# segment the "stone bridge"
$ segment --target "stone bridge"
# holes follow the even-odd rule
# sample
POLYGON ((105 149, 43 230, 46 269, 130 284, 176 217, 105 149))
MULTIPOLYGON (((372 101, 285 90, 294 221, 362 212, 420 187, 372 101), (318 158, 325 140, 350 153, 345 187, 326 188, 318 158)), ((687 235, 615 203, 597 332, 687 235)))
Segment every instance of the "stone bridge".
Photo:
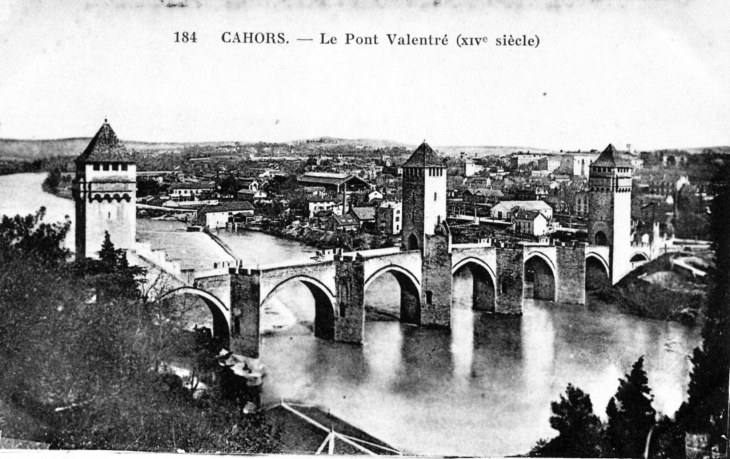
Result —
POLYGON ((404 322, 424 326, 450 327, 451 317, 451 291, 453 277, 468 269, 473 277, 473 308, 498 314, 521 314, 525 297, 565 303, 585 304, 586 273, 592 266, 608 279, 608 247, 595 247, 584 244, 507 244, 489 241, 476 244, 450 244, 431 240, 423 249, 407 251, 395 248, 350 252, 328 253, 318 258, 249 267, 237 262, 218 263, 212 271, 187 273, 187 285, 178 286, 159 297, 174 295, 193 295, 201 298, 211 311, 214 321, 214 335, 222 337, 234 352, 258 358, 262 307, 286 284, 299 281, 309 289, 315 304, 314 335, 322 339, 363 344, 365 331, 365 294, 374 281, 389 272, 399 283, 400 319, 404 322))

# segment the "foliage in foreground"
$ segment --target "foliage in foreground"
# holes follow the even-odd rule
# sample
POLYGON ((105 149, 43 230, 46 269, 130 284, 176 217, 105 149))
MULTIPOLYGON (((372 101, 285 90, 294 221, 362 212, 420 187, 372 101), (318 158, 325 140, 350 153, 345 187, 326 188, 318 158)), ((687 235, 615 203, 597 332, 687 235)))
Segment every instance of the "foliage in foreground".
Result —
MULTIPOLYGON (((180 345, 188 334, 176 325, 166 304, 150 303, 139 297, 137 279, 143 271, 127 264, 123 251, 115 249, 107 237, 98 260, 68 261, 69 252, 60 246, 70 226, 68 222, 50 225, 42 223, 44 212, 42 208, 35 216, 4 218, 0 226, 0 344, 0 404, 13 407, 0 420, 0 427, 6 435, 50 443, 53 447, 75 449, 113 449, 124 450, 270 453, 278 451, 278 442, 262 415, 244 415, 237 404, 225 399, 216 387, 203 397, 195 398, 179 377, 161 371, 170 360, 181 352, 180 345), (14 417, 13 413, 23 413, 22 420, 14 417), (24 431, 16 431, 16 426, 23 426, 24 431), (34 424, 30 430, 28 419, 34 424)), ((204 354, 204 349, 192 350, 204 354)))

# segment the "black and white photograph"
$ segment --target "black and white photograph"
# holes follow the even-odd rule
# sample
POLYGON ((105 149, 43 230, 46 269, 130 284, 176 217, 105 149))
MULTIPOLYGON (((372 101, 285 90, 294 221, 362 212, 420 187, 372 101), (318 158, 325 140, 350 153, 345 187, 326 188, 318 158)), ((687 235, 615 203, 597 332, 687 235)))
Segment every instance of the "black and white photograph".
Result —
POLYGON ((0 454, 95 451, 151 454, 490 457, 729 458, 730 427, 730 2, 723 0, 402 0, 268 0, 3 0, 0 4, 0 454))

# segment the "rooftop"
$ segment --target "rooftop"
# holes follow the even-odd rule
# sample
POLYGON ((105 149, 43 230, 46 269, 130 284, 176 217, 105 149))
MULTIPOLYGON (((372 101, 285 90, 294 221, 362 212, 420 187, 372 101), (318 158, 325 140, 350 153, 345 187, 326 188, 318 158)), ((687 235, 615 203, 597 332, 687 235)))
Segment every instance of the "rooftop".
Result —
POLYGON ((444 167, 443 163, 440 158, 428 144, 424 141, 413 153, 408 160, 404 163, 402 167, 410 167, 414 168, 421 167, 444 167))
POLYGON ((602 152, 598 158, 592 165, 592 167, 598 166, 619 167, 632 167, 631 161, 623 155, 617 151, 612 144, 609 144, 606 149, 602 152))
POLYGON ((111 127, 106 120, 82 154, 76 158, 76 162, 86 163, 87 162, 123 162, 130 163, 134 162, 132 155, 128 152, 126 148, 119 140, 111 127))
POLYGON ((350 211, 356 218, 362 221, 371 220, 375 220, 375 207, 352 207, 350 211))
POLYGON ((223 202, 213 206, 207 206, 200 210, 202 214, 222 212, 227 212, 246 211, 255 210, 255 208, 250 202, 246 201, 241 201, 239 202, 223 202))
POLYGON ((215 189, 215 182, 181 182, 179 183, 174 183, 170 185, 170 190, 181 189, 215 189))

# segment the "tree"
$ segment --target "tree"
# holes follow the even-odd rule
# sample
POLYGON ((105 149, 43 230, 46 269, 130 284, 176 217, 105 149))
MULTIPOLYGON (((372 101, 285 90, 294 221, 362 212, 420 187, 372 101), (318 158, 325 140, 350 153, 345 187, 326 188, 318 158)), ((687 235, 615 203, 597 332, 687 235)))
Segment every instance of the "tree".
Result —
POLYGON ((643 367, 643 355, 634 364, 630 373, 625 375, 625 379, 619 379, 620 384, 616 394, 610 400, 606 410, 608 421, 605 436, 608 452, 618 457, 639 457, 643 455, 646 445, 648 434, 655 422, 656 412, 652 406, 653 395, 648 385, 648 379, 643 367))
POLYGON ((551 403, 553 415, 550 419, 551 427, 559 432, 558 436, 547 442, 541 440, 530 454, 531 456, 554 457, 601 457, 601 432, 602 424, 600 420, 593 412, 593 408, 590 396, 578 388, 568 384, 566 391, 566 397, 560 395, 560 401, 551 403))
POLYGON ((724 165, 718 172, 713 181, 715 196, 711 206, 711 232, 715 254, 715 267, 711 272, 711 289, 709 294, 705 321, 702 331, 703 345, 695 349, 691 360, 693 365, 688 393, 688 401, 681 406, 677 416, 687 432, 709 434, 710 445, 720 445, 722 451, 726 448, 726 442, 721 437, 725 432, 728 420, 728 377, 730 370, 730 274, 730 175, 730 165, 724 165))
POLYGON ((48 224, 42 222, 46 211, 45 207, 41 207, 35 214, 24 216, 17 215, 13 217, 4 216, 0 225, 0 256, 28 258, 32 258, 46 265, 55 265, 65 262, 70 255, 70 251, 62 245, 70 228, 71 223, 67 216, 66 221, 48 224))

